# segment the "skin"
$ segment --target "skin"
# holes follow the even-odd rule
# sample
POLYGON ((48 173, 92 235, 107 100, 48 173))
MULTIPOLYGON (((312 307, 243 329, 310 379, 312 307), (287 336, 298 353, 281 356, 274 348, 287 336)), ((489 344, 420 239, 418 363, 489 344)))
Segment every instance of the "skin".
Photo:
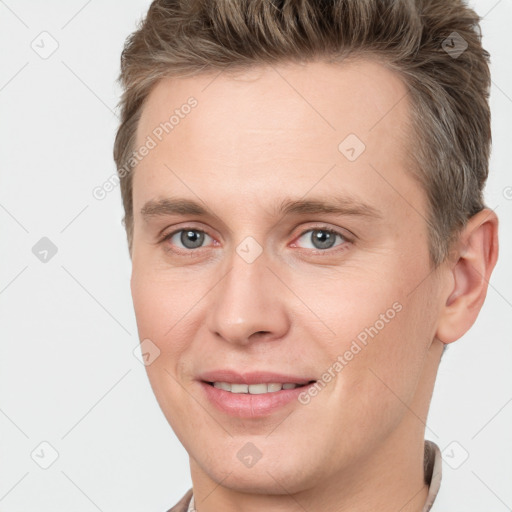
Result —
POLYGON ((434 271, 429 260, 426 219, 427 203, 425 193, 407 171, 409 104, 405 86, 397 76, 379 63, 364 60, 336 65, 322 62, 254 68, 249 71, 161 80, 149 95, 138 126, 137 146, 192 95, 199 103, 137 166, 133 180, 134 226, 131 287, 140 340, 150 338, 161 354, 146 368, 154 393, 170 425, 188 452, 196 506, 199 512, 276 510, 282 512, 299 510, 346 511, 421 511, 428 491, 423 479, 423 448, 428 408, 443 346, 461 337, 474 322, 483 303, 498 251, 496 215, 487 208, 470 219, 449 259, 434 271), (266 370, 320 378, 365 327, 371 326, 397 301, 403 308, 306 406, 294 401, 266 417, 238 418, 222 413, 206 400, 196 376, 211 369, 266 370), (380 219, 330 213, 274 215, 275 206, 287 198, 324 200, 344 193, 379 210, 380 219), (173 196, 199 201, 211 215, 156 215, 144 218, 140 211, 147 201, 173 196), (161 243, 159 236, 187 228, 207 232, 201 249, 189 249, 180 242, 180 233, 161 243), (337 148, 351 132, 365 143, 366 150, 352 163, 337 148), (329 249, 315 247, 310 229, 331 228, 342 234, 329 249), (253 237, 264 251, 250 264, 235 251, 246 237, 253 237), (236 454, 249 441, 263 454, 251 468, 242 464, 236 454))

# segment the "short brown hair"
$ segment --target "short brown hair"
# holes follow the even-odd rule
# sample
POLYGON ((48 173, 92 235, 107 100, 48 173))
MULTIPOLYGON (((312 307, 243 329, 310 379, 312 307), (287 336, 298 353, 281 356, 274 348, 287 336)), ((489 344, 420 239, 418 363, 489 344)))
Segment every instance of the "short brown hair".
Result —
POLYGON ((138 122, 145 99, 160 78, 185 76, 228 69, 247 69, 257 65, 314 60, 340 60, 348 56, 375 57, 401 76, 410 93, 413 133, 409 151, 413 164, 411 170, 425 191, 428 199, 429 250, 432 264, 436 266, 446 258, 453 242, 470 217, 484 208, 483 189, 487 178, 491 139, 489 99, 490 80, 489 55, 482 47, 478 15, 460 0, 154 0, 137 30, 127 38, 121 58, 121 73, 119 79, 124 90, 120 103, 121 118, 114 146, 114 157, 120 178, 121 191, 125 214, 124 219, 130 255, 132 251, 133 227, 132 172, 122 172, 133 153, 138 122))

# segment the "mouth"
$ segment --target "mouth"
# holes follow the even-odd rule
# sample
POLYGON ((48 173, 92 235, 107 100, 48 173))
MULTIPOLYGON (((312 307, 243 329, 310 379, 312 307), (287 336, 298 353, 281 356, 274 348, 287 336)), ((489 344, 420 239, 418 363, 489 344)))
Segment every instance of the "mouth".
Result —
POLYGON ((277 374, 268 379, 269 375, 256 375, 234 378, 230 375, 216 375, 232 381, 222 380, 209 380, 213 377, 198 380, 208 402, 221 412, 233 417, 248 419, 255 419, 269 416, 278 412, 282 409, 288 407, 302 407, 300 397, 303 393, 307 393, 307 389, 314 384, 317 380, 304 380, 294 377, 281 375, 281 379, 276 379, 277 374), (243 379, 247 382, 239 382, 243 379))
POLYGON ((312 385, 318 381, 310 374, 304 373, 286 373, 255 369, 250 371, 241 372, 235 369, 223 368, 204 372, 196 377, 208 402, 220 411, 231 416, 242 418, 257 418, 271 415, 286 407, 302 407, 300 397, 312 385))

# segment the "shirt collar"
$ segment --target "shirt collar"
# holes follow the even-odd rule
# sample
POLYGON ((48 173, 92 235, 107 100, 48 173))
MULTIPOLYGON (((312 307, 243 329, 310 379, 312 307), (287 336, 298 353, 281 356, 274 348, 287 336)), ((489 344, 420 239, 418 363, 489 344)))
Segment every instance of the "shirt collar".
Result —
POLYGON ((192 495, 187 511, 188 512, 196 512, 194 501, 194 496, 192 495))
POLYGON ((428 496, 424 506, 422 512, 434 512, 433 505, 439 493, 442 475, 442 456, 439 448, 433 441, 425 440, 425 457, 424 461, 425 473, 425 479, 429 486, 428 496))

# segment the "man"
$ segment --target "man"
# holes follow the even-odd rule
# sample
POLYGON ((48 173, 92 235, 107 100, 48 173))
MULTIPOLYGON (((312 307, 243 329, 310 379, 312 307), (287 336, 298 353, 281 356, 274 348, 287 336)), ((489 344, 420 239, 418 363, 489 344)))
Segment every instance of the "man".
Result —
POLYGON ((155 0, 139 30, 129 38, 122 56, 122 118, 113 151, 120 175, 128 243, 133 266, 131 287, 140 340, 158 356, 146 367, 150 382, 167 420, 189 454, 193 487, 171 511, 411 511, 442 510, 441 462, 438 446, 424 440, 428 409, 443 348, 466 333, 480 312, 498 253, 497 216, 483 203, 482 190, 487 177, 490 140, 488 54, 481 48, 477 15, 460 0, 333 1, 199 0, 186 2, 155 0))

